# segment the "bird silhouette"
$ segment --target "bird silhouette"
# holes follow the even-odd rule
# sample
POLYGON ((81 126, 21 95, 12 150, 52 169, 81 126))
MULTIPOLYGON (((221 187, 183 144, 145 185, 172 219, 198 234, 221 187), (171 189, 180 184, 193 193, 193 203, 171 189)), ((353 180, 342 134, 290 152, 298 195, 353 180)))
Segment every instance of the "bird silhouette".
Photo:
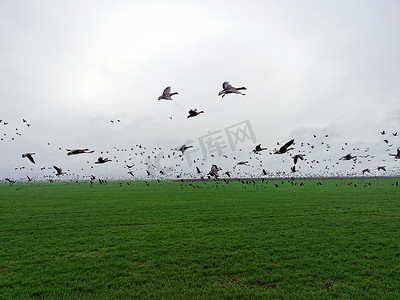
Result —
POLYGON ((290 150, 294 149, 293 147, 289 148, 294 143, 294 139, 291 140, 282 146, 280 149, 276 150, 274 154, 283 154, 290 150))
POLYGON ((292 157, 294 160, 294 164, 297 164, 298 159, 304 160, 304 158, 305 154, 297 154, 292 157))
POLYGON ((87 149, 76 149, 70 150, 72 149, 65 149, 68 151, 67 155, 74 155, 86 153, 93 153, 96 151, 92 150, 90 152, 90 150, 86 148, 87 149))
POLYGON ((22 158, 28 158, 31 162, 35 164, 35 162, 33 156, 35 153, 24 153, 26 154, 22 154, 22 158))
POLYGON ((217 166, 218 165, 213 164, 209 173, 207 174, 215 177, 217 177, 215 178, 219 177, 218 171, 222 170, 223 169, 217 166))
POLYGON ((53 167, 56 171, 56 173, 57 171, 56 176, 60 176, 67 173, 62 172, 62 169, 54 165, 53 167))
POLYGON ((188 149, 194 146, 188 146, 184 145, 182 146, 178 149, 177 150, 182 152, 182 154, 188 149))
POLYGON ((113 160, 109 160, 108 158, 99 157, 97 161, 94 163, 99 164, 101 164, 112 161, 113 160))
POLYGON ((261 147, 261 144, 259 144, 254 148, 256 149, 252 150, 255 154, 256 153, 260 152, 264 150, 267 150, 267 148, 265 148, 261 147))
POLYGON ((201 111, 197 112, 197 108, 195 109, 188 110, 190 111, 188 113, 190 114, 186 117, 188 118, 195 117, 200 114, 205 112, 203 111, 201 111))

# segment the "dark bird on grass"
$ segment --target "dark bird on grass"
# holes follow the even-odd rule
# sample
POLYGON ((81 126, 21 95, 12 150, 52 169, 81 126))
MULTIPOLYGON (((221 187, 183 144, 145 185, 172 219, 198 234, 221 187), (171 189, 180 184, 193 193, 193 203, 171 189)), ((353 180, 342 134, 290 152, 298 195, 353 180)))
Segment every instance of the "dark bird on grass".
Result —
POLYGON ((230 94, 232 93, 244 95, 246 94, 241 93, 240 90, 247 90, 247 88, 245 87, 241 87, 237 88, 230 85, 229 82, 224 82, 222 86, 223 88, 223 90, 218 93, 218 96, 222 96, 222 99, 226 94, 230 94))
POLYGON ((379 166, 377 167, 378 171, 380 170, 385 171, 386 171, 386 167, 384 166, 379 166))
POLYGON ((22 154, 22 158, 28 158, 31 162, 35 164, 35 162, 33 156, 35 153, 24 153, 26 154, 22 154))
POLYGON ((162 95, 158 97, 158 100, 163 100, 161 99, 168 100, 172 100, 171 96, 176 95, 178 95, 178 93, 176 92, 171 93, 171 87, 169 86, 164 90, 162 95))
POLYGON ((200 114, 205 112, 203 111, 201 111, 197 112, 197 108, 195 109, 188 110, 190 111, 188 113, 190 114, 186 117, 188 118, 195 117, 200 114))
POLYGON ((94 150, 90 150, 86 148, 87 149, 76 149, 70 150, 72 149, 65 149, 68 151, 67 155, 74 155, 86 153, 92 153, 96 152, 94 150))
POLYGON ((53 167, 56 171, 56 173, 57 171, 56 176, 60 176, 67 173, 62 172, 62 169, 54 165, 53 167))
POLYGON ((294 149, 293 147, 289 147, 294 144, 294 139, 291 140, 284 145, 278 150, 276 150, 274 154, 283 154, 290 150, 294 149))
POLYGON ((182 152, 182 154, 188 149, 194 146, 188 146, 184 145, 182 146, 178 149, 177 150, 182 152))
POLYGON ((108 158, 99 157, 97 161, 96 160, 95 164, 101 164, 112 161, 113 160, 109 160, 108 158))
POLYGON ((394 156, 395 159, 399 159, 400 157, 400 147, 399 149, 398 147, 397 152, 396 154, 389 154, 390 156, 394 156))
POLYGON ((260 152, 264 150, 267 150, 267 148, 265 148, 261 147, 261 144, 260 144, 256 146, 254 150, 251 150, 255 153, 256 153, 260 152))
POLYGON ((358 156, 352 156, 350 153, 340 158, 339 160, 349 160, 354 159, 358 156))
POLYGON ((304 158, 305 154, 297 154, 292 157, 294 160, 294 164, 296 164, 298 160, 299 159, 304 160, 304 158))

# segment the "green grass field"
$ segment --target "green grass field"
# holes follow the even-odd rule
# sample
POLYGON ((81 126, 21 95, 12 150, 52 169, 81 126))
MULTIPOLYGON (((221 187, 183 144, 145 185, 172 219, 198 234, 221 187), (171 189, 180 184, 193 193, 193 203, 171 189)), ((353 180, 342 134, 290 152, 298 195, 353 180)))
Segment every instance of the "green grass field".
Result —
POLYGON ((348 299, 400 299, 400 186, 392 185, 397 179, 324 180, 320 186, 315 180, 304 180, 304 186, 293 185, 287 181, 271 181, 267 183, 245 184, 238 182, 184 182, 149 182, 149 187, 145 182, 96 184, 91 188, 88 183, 45 183, 0 185, 0 299, 46 298, 59 299, 114 299, 118 298, 177 299, 277 299, 327 299, 336 297, 348 299))

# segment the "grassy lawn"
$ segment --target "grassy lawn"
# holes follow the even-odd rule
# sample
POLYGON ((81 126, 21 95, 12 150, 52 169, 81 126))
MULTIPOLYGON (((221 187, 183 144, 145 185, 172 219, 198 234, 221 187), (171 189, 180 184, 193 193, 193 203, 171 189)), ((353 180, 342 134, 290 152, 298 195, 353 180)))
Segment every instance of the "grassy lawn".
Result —
POLYGON ((120 183, 116 182, 90 187, 88 183, 45 183, 0 185, 0 299, 18 298, 91 299, 119 298, 222 299, 284 298, 289 299, 327 299, 335 297, 350 299, 400 299, 400 186, 393 185, 396 179, 323 180, 320 186, 313 180, 303 180, 304 186, 294 185, 287 181, 273 181, 261 183, 223 182, 148 182, 120 183))

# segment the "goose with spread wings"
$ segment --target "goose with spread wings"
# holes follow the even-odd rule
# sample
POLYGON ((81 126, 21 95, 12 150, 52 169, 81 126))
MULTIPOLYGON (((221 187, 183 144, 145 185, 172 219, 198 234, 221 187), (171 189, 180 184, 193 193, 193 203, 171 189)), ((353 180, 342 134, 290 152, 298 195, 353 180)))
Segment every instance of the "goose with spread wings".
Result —
POLYGON ((35 153, 24 153, 23 155, 22 153, 22 158, 28 158, 31 162, 35 164, 35 162, 33 156, 35 153))
POLYGON ((96 160, 95 164, 101 164, 112 161, 107 158, 99 157, 97 161, 96 160))
POLYGON ((217 177, 215 178, 219 177, 218 171, 222 170, 223 169, 217 166, 218 165, 213 164, 209 173, 207 174, 215 177, 217 177))
POLYGON ((158 100, 174 100, 170 96, 177 95, 179 94, 176 92, 171 93, 171 87, 169 86, 164 90, 162 95, 158 97, 158 100))
POLYGON ((246 94, 241 93, 240 90, 247 90, 247 88, 245 87, 241 87, 237 88, 232 86, 229 82, 224 82, 222 86, 223 88, 223 90, 218 93, 218 96, 222 96, 222 98, 227 94, 233 94, 231 93, 244 95, 246 94))
POLYGON ((56 176, 60 176, 67 173, 62 172, 62 169, 54 165, 53 167, 56 171, 56 173, 57 171, 56 176))
POLYGON ((90 150, 86 148, 87 149, 65 149, 68 151, 67 155, 74 155, 86 153, 92 153, 96 152, 94 150, 90 150))
POLYGON ((188 118, 195 117, 200 114, 205 112, 203 111, 199 111, 198 113, 197 109, 198 108, 194 109, 190 109, 188 113, 190 114, 186 117, 188 118))
POLYGON ((283 154, 289 151, 290 150, 294 149, 293 147, 289 147, 294 144, 294 139, 293 139, 291 140, 282 146, 280 149, 276 150, 274 154, 283 154))

